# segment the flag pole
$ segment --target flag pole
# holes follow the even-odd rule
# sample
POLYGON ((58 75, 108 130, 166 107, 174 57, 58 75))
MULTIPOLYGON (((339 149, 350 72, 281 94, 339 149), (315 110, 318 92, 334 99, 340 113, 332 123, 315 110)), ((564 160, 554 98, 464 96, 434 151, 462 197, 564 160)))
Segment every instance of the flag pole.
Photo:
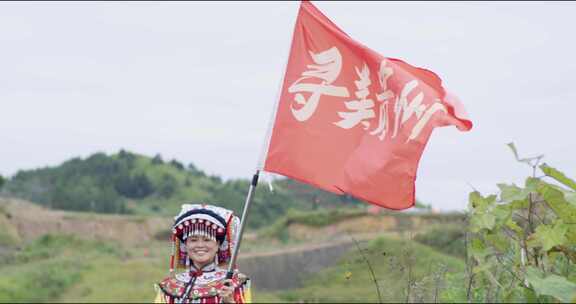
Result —
POLYGON ((234 272, 234 266, 236 263, 237 257, 239 250, 241 242, 244 229, 246 225, 247 219, 248 211, 250 207, 255 189, 258 183, 259 175, 260 170, 258 169, 253 176, 248 192, 245 202, 242 214, 240 227, 237 235, 235 244, 231 258, 229 263, 228 270, 226 278, 228 279, 232 279, 234 272))

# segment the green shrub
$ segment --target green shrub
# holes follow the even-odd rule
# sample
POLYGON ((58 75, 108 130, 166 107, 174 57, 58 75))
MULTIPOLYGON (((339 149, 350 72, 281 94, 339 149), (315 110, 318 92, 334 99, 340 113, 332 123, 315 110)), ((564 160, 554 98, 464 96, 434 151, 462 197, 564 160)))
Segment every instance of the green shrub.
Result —
POLYGON ((483 196, 478 190, 469 194, 469 227, 468 231, 469 273, 474 273, 468 282, 472 293, 476 295, 471 301, 494 302, 535 302, 540 303, 561 302, 568 303, 576 300, 576 201, 576 181, 557 169, 541 163, 542 156, 526 158, 520 158, 513 143, 509 145, 517 161, 530 167, 531 176, 527 177, 523 185, 497 183, 501 193, 483 196))
POLYGON ((463 258, 466 256, 465 239, 465 232, 461 226, 446 226, 435 228, 423 234, 415 235, 414 240, 420 243, 434 248, 444 253, 463 258))

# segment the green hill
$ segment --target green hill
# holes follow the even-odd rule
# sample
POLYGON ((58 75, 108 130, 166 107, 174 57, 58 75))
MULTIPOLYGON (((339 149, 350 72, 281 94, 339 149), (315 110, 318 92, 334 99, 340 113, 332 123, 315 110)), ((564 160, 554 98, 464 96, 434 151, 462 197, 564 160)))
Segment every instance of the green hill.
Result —
MULTIPOLYGON (((154 298, 153 284, 167 274, 167 258, 169 250, 167 246, 144 244, 140 246, 126 247, 112 242, 90 241, 64 235, 47 235, 27 245, 22 251, 0 260, 0 302, 148 302, 154 298)), ((410 302, 464 302, 464 260, 442 254, 432 248, 409 241, 381 237, 368 243, 363 252, 370 262, 378 281, 383 302, 405 302, 408 296, 408 282, 411 281, 410 302)), ((260 292, 257 286, 253 286, 253 295, 256 302, 378 302, 378 296, 367 266, 358 250, 352 248, 337 265, 325 269, 306 279, 303 288, 273 292, 260 292)))
MULTIPOLYGON (((240 213, 249 185, 249 179, 237 179, 224 181, 218 176, 206 174, 191 164, 186 165, 176 160, 164 161, 160 155, 150 157, 121 150, 117 153, 111 155, 96 153, 86 158, 73 158, 57 166, 20 171, 7 180, 2 190, 2 194, 25 199, 53 209, 107 213, 155 215, 173 215, 177 213, 181 204, 189 202, 202 202, 215 203, 240 213)), ((252 228, 271 223, 290 209, 306 210, 356 206, 361 205, 359 201, 347 196, 337 196, 288 179, 275 181, 275 191, 271 192, 265 187, 258 187, 254 200, 249 224, 252 228)))
MULTIPOLYGON (((148 302, 154 297, 154 290, 152 285, 167 274, 169 250, 166 240, 158 234, 167 223, 163 223, 162 218, 136 215, 111 215, 47 210, 30 203, 17 200, 0 200, 0 235, 5 232, 0 246, 10 249, 0 254, 0 302, 148 302), (38 229, 39 236, 35 236, 25 227, 38 229), (87 233, 85 229, 91 227, 96 231, 87 233)), ((412 278, 419 286, 414 296, 429 299, 435 294, 443 299, 461 295, 461 291, 454 281, 463 276, 457 273, 463 260, 442 254, 432 248, 411 242, 398 241, 384 237, 389 230, 377 228, 372 232, 380 234, 379 240, 371 243, 365 252, 374 266, 377 277, 384 286, 384 301, 396 300, 404 295, 407 277, 406 266, 411 259, 413 266, 412 278), (441 285, 435 285, 434 274, 439 272, 445 264, 447 274, 440 279, 441 285)), ((259 302, 340 301, 372 301, 376 299, 366 267, 357 251, 353 249, 343 258, 341 263, 309 278, 305 288, 275 292, 262 292, 256 283, 253 290, 255 300, 259 302)), ((303 250, 308 250, 324 240, 320 238, 308 240, 287 239, 285 243, 266 236, 285 235, 276 231, 288 231, 291 224, 304 225, 311 236, 316 230, 336 226, 348 227, 357 225, 359 220, 378 220, 387 223, 388 214, 373 215, 360 210, 342 208, 304 213, 289 212, 274 225, 253 232, 254 237, 244 239, 242 252, 247 255, 264 253, 263 258, 275 254, 283 255, 287 252, 298 261, 303 255, 303 250)), ((429 215, 413 215, 422 218, 411 225, 405 223, 407 215, 396 214, 402 221, 393 227, 418 230, 419 225, 430 226, 436 219, 445 226, 453 216, 449 215, 428 220, 429 215)), ((423 239, 432 245, 442 247, 449 243, 449 238, 437 237, 445 232, 433 230, 434 234, 423 239)), ((327 229, 328 238, 345 237, 344 232, 336 229, 327 229)), ((289 268, 298 270, 299 261, 289 268)), ((361 231, 357 231, 359 237, 366 235, 361 231)))

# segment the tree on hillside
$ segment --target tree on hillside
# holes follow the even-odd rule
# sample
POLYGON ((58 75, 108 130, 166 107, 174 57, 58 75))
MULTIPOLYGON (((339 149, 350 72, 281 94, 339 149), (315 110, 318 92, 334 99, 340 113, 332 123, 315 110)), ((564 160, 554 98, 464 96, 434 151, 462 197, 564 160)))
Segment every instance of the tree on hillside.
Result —
POLYGON ((189 163, 187 167, 188 171, 194 176, 198 176, 202 177, 206 176, 204 172, 200 170, 192 163, 189 163))
POLYGON ((171 165, 176 168, 180 170, 184 170, 184 165, 176 160, 174 159, 170 161, 170 165, 171 165))
POLYGON ((126 163, 128 166, 128 168, 133 168, 136 160, 136 155, 130 152, 124 151, 126 150, 121 149, 118 154, 118 158, 122 161, 126 162, 126 163))
POLYGON ((156 154, 152 160, 152 164, 157 165, 163 164, 164 162, 160 154, 156 154))
POLYGON ((121 175, 117 177, 114 183, 114 187, 117 192, 123 196, 128 197, 132 197, 133 190, 132 189, 132 182, 130 176, 127 174, 121 174, 121 175))
POLYGON ((145 174, 139 174, 135 176, 134 176, 132 180, 134 189, 135 198, 143 198, 151 194, 155 191, 154 187, 152 183, 145 174))
POLYGON ((79 211, 89 211, 107 213, 125 213, 124 201, 116 192, 112 187, 108 186, 101 187, 93 177, 85 176, 75 181, 72 187, 69 182, 58 182, 52 192, 50 205, 55 209, 59 209, 79 211))
POLYGON ((159 194, 163 197, 167 198, 172 196, 176 191, 178 187, 178 183, 176 179, 176 178, 171 175, 167 174, 164 174, 161 181, 160 182, 157 189, 159 194))
POLYGON ((413 206, 417 209, 424 210, 428 210, 428 211, 432 210, 432 206, 430 204, 426 204, 417 199, 416 198, 415 206, 413 206))
POLYGON ((125 158, 130 154, 132 154, 128 152, 123 149, 121 149, 118 154, 119 158, 125 158))
MULTIPOLYGON (((86 158, 73 158, 58 166, 19 171, 8 180, 4 179, 2 192, 55 209, 109 213, 146 212, 153 209, 155 213, 162 213, 173 207, 176 197, 191 201, 199 201, 215 202, 240 214, 251 181, 247 179, 230 180, 225 182, 218 175, 207 175, 191 163, 184 166, 184 170, 174 170, 166 166, 144 165, 153 159, 156 164, 180 167, 181 163, 172 161, 164 162, 159 153, 153 158, 122 150, 113 156, 98 152, 86 158), (127 205, 129 199, 143 200, 136 205, 127 205), (130 208, 140 205, 144 208, 130 208)), ((275 192, 270 192, 267 187, 258 187, 254 200, 253 214, 248 224, 253 228, 268 225, 286 213, 288 209, 311 210, 316 202, 317 209, 344 207, 353 207, 358 201, 350 197, 339 197, 333 194, 314 189, 309 186, 286 179, 275 182, 275 192)))
POLYGON ((153 185, 145 174, 138 174, 132 177, 126 173, 122 173, 121 175, 117 177, 114 183, 114 189, 121 195, 129 198, 140 199, 145 197, 153 193, 155 189, 153 185))
POLYGON ((2 188, 5 183, 5 179, 1 174, 0 176, 0 189, 2 188))
POLYGON ((50 200, 45 199, 48 197, 51 190, 51 184, 54 180, 53 176, 44 169, 37 169, 35 170, 30 170, 26 171, 20 170, 8 181, 4 184, 3 190, 11 195, 32 201, 46 206, 50 200))

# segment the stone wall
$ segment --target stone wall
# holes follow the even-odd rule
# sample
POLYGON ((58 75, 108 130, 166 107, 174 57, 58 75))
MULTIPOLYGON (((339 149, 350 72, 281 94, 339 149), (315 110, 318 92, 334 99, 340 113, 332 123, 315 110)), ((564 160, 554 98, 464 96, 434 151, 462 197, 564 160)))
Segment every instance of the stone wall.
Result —
POLYGON ((296 250, 288 250, 284 253, 280 253, 257 255, 239 259, 238 262, 239 269, 252 278, 252 285, 254 289, 270 291, 301 287, 302 278, 337 263, 340 258, 347 252, 352 249, 354 245, 353 241, 346 241, 332 244, 322 245, 296 250))

